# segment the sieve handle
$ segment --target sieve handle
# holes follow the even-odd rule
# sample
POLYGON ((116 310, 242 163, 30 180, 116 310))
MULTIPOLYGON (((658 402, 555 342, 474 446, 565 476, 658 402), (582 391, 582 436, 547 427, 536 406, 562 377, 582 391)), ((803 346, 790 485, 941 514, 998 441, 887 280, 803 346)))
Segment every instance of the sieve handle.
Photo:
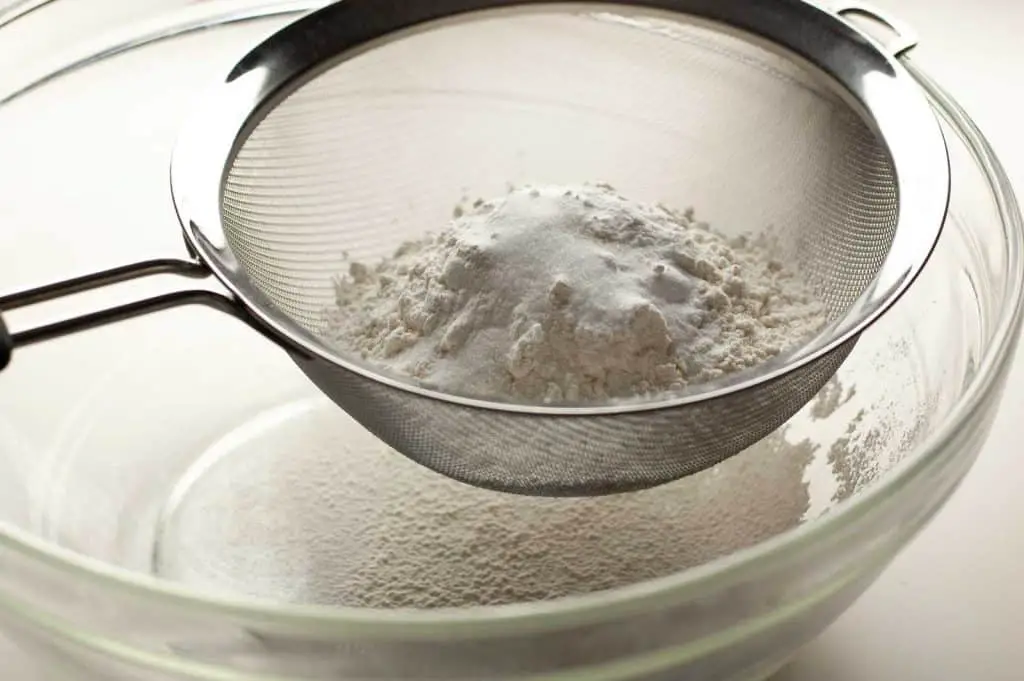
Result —
POLYGON ((887 14, 881 10, 869 4, 855 0, 839 0, 832 4, 832 10, 838 17, 857 16, 868 19, 883 25, 892 31, 896 36, 883 46, 895 57, 899 57, 917 46, 919 40, 914 30, 907 24, 887 14))
POLYGON ((9 332, 2 317, 0 317, 0 371, 9 364, 14 347, 14 343, 13 338, 9 332))
POLYGON ((154 312, 184 305, 203 304, 243 318, 245 314, 232 298, 227 295, 195 285, 194 280, 206 278, 212 274, 208 268, 196 262, 184 260, 161 259, 135 263, 0 296, 0 371, 8 365, 15 349, 154 312), (135 279, 167 274, 180 276, 180 285, 173 292, 141 297, 126 303, 102 308, 35 327, 13 332, 3 318, 3 313, 135 279))

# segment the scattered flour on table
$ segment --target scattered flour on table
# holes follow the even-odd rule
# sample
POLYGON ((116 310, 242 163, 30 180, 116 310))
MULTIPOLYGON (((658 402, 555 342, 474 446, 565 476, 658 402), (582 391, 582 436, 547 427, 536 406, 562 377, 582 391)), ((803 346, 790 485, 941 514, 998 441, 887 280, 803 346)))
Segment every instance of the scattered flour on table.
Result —
POLYGON ((336 344, 385 369, 452 393, 554 403, 643 396, 707 381, 760 364, 805 339, 825 323, 825 309, 804 281, 772 256, 766 239, 724 238, 696 219, 691 208, 684 212, 627 200, 606 184, 524 187, 492 201, 479 200, 468 210, 458 209, 452 222, 439 234, 402 245, 393 256, 373 265, 354 261, 336 283, 337 308, 329 312, 327 334, 336 344))

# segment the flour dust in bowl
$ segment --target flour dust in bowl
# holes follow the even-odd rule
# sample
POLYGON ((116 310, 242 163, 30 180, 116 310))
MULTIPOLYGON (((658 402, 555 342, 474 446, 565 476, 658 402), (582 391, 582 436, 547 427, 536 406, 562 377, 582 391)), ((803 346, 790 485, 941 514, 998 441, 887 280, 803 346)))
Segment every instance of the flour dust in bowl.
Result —
POLYGON ((863 333, 910 287, 932 251, 945 217, 949 180, 944 137, 926 100, 901 63, 841 18, 798 0, 780 3, 665 0, 606 4, 451 0, 387 6, 360 0, 329 5, 283 28, 251 50, 200 103, 181 136, 171 164, 171 192, 195 261, 150 262, 0 299, 0 308, 15 308, 111 281, 158 272, 216 276, 229 293, 187 292, 12 336, 17 346, 109 320, 186 302, 205 302, 232 311, 284 347, 319 388, 384 442, 426 467, 475 486, 534 495, 595 495, 656 486, 716 465, 773 432, 823 387, 863 333), (553 55, 540 39, 508 38, 508 27, 530 24, 581 43, 579 52, 553 55), (581 112, 599 107, 606 115, 590 127, 574 125, 581 112), (462 96, 459 107, 439 93, 482 93, 462 96), (404 106, 411 91, 429 105, 404 106), (369 80, 387 71, 387 85, 369 80))

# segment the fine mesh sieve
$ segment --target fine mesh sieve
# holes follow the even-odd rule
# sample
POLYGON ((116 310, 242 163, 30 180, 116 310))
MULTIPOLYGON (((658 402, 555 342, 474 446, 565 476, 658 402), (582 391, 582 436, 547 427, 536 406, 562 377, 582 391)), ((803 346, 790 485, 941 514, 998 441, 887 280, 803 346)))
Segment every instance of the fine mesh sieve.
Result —
MULTIPOLYGON (((833 375, 863 332, 908 288, 928 259, 943 224, 950 186, 945 141, 927 101, 896 57, 844 19, 799 0, 638 0, 608 3, 464 0, 344 0, 304 16, 255 47, 203 101, 182 134, 171 165, 172 193, 194 261, 167 260, 138 264, 0 298, 4 310, 124 279, 165 271, 200 277, 213 272, 230 294, 190 289, 12 335, 11 347, 171 305, 198 301, 230 310, 282 345, 319 388, 382 440, 421 464, 466 483, 510 492, 549 495, 593 495, 650 487, 706 469, 754 444, 794 415, 833 375), (657 401, 569 408, 482 401, 474 396, 442 394, 380 370, 335 347, 324 335, 324 312, 334 303, 334 284, 346 257, 374 260, 446 223, 459 197, 499 195, 508 183, 608 182, 628 197, 697 210, 726 235, 763 230, 825 305, 829 322, 819 335, 763 366, 657 401)), ((896 56, 913 46, 903 35, 896 56)))

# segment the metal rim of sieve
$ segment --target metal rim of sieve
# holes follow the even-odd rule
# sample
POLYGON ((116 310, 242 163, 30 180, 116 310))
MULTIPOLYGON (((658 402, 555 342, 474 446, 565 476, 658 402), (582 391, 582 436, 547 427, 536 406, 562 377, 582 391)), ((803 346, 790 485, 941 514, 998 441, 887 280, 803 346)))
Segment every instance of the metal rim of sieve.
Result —
POLYGON ((269 333, 294 351, 324 361, 396 389, 468 407, 512 412, 573 416, 602 415, 667 409, 729 396, 777 378, 831 353, 875 323, 911 285, 929 258, 943 227, 950 193, 949 158, 942 130, 925 96, 897 58, 915 44, 912 38, 903 34, 891 54, 867 34, 842 18, 848 13, 868 15, 895 27, 899 25, 858 3, 831 14, 802 0, 530 0, 411 0, 401 3, 381 3, 370 0, 344 0, 306 15, 276 33, 245 55, 225 79, 207 96, 181 131, 171 164, 171 194, 189 246, 269 333), (893 244, 872 284, 830 330, 793 354, 783 365, 740 374, 740 379, 705 385, 699 393, 639 403, 577 407, 539 406, 495 402, 443 393, 382 375, 345 359, 280 311, 251 283, 227 243, 220 208, 224 180, 238 150, 251 132, 278 103, 322 72, 375 47, 447 21, 499 12, 578 9, 589 6, 652 10, 741 33, 805 61, 833 80, 886 144, 892 160, 898 191, 898 216, 893 244))

